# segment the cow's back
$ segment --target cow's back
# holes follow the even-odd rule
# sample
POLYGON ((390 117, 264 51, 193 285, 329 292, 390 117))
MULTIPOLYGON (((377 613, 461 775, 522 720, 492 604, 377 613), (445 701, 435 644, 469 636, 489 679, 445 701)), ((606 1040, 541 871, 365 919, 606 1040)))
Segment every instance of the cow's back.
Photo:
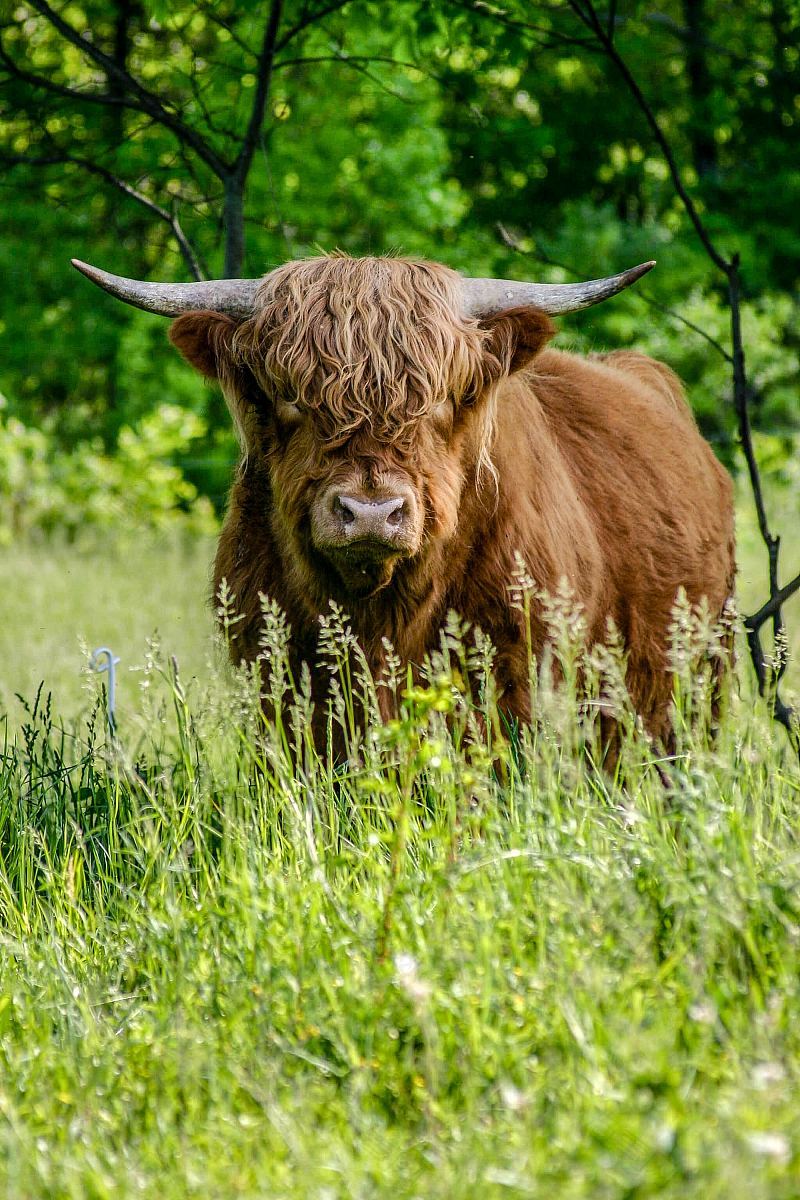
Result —
MULTIPOLYGON (((633 351, 587 358, 548 349, 538 356, 533 367, 499 394, 497 453, 501 474, 511 474, 517 496, 529 489, 542 491, 541 471, 552 472, 554 483, 547 504, 559 505, 567 517, 550 549, 586 610, 591 639, 603 638, 606 616, 611 615, 625 638, 629 656, 629 682, 633 699, 653 732, 665 736, 671 682, 666 671, 667 631, 677 592, 682 586, 693 604, 705 597, 714 616, 719 614, 732 593, 735 573, 732 484, 697 429, 676 375, 665 366, 633 351), (582 526, 576 538, 591 547, 577 571, 571 527, 579 510, 582 526), (520 432, 526 428, 536 431, 526 440, 520 432), (534 462, 529 448, 537 442, 534 462)), ((529 566, 536 577, 535 555, 529 566)))

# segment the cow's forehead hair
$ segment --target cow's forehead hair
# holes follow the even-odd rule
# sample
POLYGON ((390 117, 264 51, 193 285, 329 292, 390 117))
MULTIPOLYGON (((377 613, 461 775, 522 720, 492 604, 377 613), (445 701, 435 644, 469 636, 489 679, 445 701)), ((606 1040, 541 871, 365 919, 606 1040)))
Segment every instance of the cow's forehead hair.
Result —
POLYGON ((389 436, 419 421, 449 395, 457 400, 478 386, 485 336, 477 322, 460 314, 459 275, 442 265, 418 260, 386 257, 351 258, 338 254, 284 264, 265 278, 259 290, 255 315, 238 330, 235 343, 236 352, 277 391, 315 411, 335 431, 367 425, 389 436))

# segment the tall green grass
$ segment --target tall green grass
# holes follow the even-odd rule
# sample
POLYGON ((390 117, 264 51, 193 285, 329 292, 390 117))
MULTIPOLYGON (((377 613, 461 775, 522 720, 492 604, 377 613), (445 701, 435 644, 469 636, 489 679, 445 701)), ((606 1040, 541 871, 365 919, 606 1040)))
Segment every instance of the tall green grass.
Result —
POLYGON ((138 711, 141 673, 149 639, 157 638, 177 657, 186 675, 207 680, 212 673, 207 660, 213 660, 210 567, 214 551, 213 538, 170 533, 156 537, 145 532, 136 537, 128 530, 102 535, 96 532, 71 543, 64 540, 21 541, 0 548, 0 572, 4 581, 0 644, 0 713, 5 712, 16 729, 24 713, 17 696, 31 703, 39 687, 50 693, 61 718, 69 721, 88 712, 92 700, 87 690, 85 650, 108 644, 120 658, 118 699, 121 711, 132 716, 138 711))
MULTIPOLYGON (((375 709, 375 689, 340 612, 330 613, 321 650, 332 680, 331 718, 349 749, 342 763, 317 754, 310 736, 307 680, 289 676, 282 616, 265 605, 262 670, 279 718, 265 723, 253 670, 185 677, 179 661, 152 645, 139 677, 139 701, 122 712, 116 738, 108 733, 100 692, 87 719, 63 726, 43 691, 6 737, 0 766, 0 1184, 8 1196, 35 1197, 507 1197, 795 1197, 800 1190, 800 1109, 797 1105, 800 971, 800 773, 780 730, 741 677, 733 680, 715 736, 706 717, 712 682, 702 652, 720 636, 683 606, 676 609, 673 646, 677 751, 669 761, 648 741, 625 700, 618 646, 581 658, 579 619, 563 595, 551 607, 552 649, 530 672, 537 718, 531 729, 511 730, 496 717, 488 646, 451 621, 423 680, 413 686, 398 667, 382 682, 398 695, 398 717, 387 725, 356 718, 375 709), (614 710, 622 732, 616 767, 600 769, 599 713, 614 710)), ((522 576, 516 602, 531 602, 522 576)))

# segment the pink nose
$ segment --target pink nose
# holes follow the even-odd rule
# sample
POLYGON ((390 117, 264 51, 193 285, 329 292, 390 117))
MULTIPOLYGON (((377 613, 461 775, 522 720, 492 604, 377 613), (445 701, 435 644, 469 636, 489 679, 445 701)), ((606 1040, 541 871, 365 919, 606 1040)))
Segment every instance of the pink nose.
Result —
POLYGON ((380 541, 391 542, 397 537, 407 519, 408 509, 406 500, 402 497, 394 497, 378 501, 362 500, 346 495, 335 495, 332 500, 332 513, 339 526, 343 542, 351 542, 366 538, 373 538, 380 541))

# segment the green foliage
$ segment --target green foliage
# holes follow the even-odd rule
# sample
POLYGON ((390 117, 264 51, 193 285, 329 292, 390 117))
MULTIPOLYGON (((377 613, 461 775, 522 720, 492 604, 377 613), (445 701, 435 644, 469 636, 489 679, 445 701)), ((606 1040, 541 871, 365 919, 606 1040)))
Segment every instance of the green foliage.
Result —
POLYGON ((203 420, 191 412, 173 405, 163 405, 140 419, 135 427, 124 426, 120 431, 115 454, 106 453, 99 438, 80 442, 67 452, 61 451, 51 428, 34 429, 0 413, 0 542, 7 544, 15 537, 34 532, 74 534, 93 527, 135 530, 160 530, 174 526, 199 532, 214 529, 215 521, 210 503, 185 478, 174 460, 206 433, 203 420))
MULTIPOLYGON (((0 1109, 0 1178, 4 1193, 28 1197, 355 1196, 789 1197, 798 1194, 798 774, 780 731, 740 679, 713 744, 701 719, 709 683, 691 646, 703 633, 678 612, 674 653, 680 756, 659 764, 625 704, 614 649, 582 664, 596 704, 577 706, 573 686, 579 665, 565 605, 552 609, 564 687, 535 671, 538 723, 511 743, 495 719, 490 679, 480 697, 469 697, 458 628, 451 626, 424 686, 391 681, 402 701, 398 721, 356 734, 353 707, 374 704, 374 683, 351 665, 346 619, 333 613, 325 628, 335 705, 353 754, 338 772, 311 747, 304 679, 289 680, 280 616, 265 611, 264 655, 281 719, 265 727, 253 677, 207 666, 205 588, 210 545, 182 534, 210 528, 234 449, 224 406, 169 350, 162 323, 98 295, 66 265, 73 253, 123 273, 185 280, 188 269, 165 217, 113 186, 114 176, 179 220, 209 274, 222 271, 221 181, 188 143, 142 112, 59 92, 114 92, 114 80, 23 1, 0 29, 0 158, 4 165, 0 385, 10 403, 0 415, 0 544, 7 593, 0 642, 7 730, 0 758, 0 1109), (184 674, 152 645, 137 681, 122 675, 119 740, 104 736, 103 711, 62 728, 43 692, 21 717, 13 692, 44 677, 77 689, 74 636, 79 630, 130 655, 156 622, 192 664, 184 674), (618 706, 625 733, 619 773, 593 770, 599 699, 618 706)), ((657 256, 660 268, 636 291, 564 324, 560 341, 586 349, 638 345, 681 372, 704 429, 730 459, 734 431, 725 361, 679 314, 728 349, 722 285, 686 220, 651 132, 567 5, 355 0, 341 6, 286 0, 282 28, 324 11, 280 51, 245 199, 247 273, 336 244, 355 254, 400 250, 439 259, 469 273, 571 279, 657 256), (499 220, 521 237, 520 251, 497 238, 499 220)), ((715 238, 744 260, 746 350, 755 385, 759 460, 787 484, 780 504, 790 540, 797 523, 798 48, 797 0, 732 6, 719 0, 617 3, 614 39, 643 87, 715 238)), ((228 162, 250 115, 264 4, 87 0, 58 7, 84 39, 112 54, 228 162)), ((750 508, 738 522, 746 609, 761 548, 750 508)))
MULTIPOLYGON (((564 278, 606 272, 637 258, 658 257, 660 267, 640 288, 659 303, 690 317, 727 348, 722 283, 688 223, 654 138, 617 74, 568 7, 509 2, 499 7, 399 0, 390 7, 353 0, 302 28, 277 54, 264 126, 245 194, 247 271, 256 274, 287 258, 337 246, 357 254, 398 249, 440 259, 468 272, 564 278), (531 252, 522 258, 496 236, 499 220, 519 233, 531 252)), ((6 285, 0 384, 26 426, 58 412, 58 438, 67 446, 94 432, 111 448, 121 427, 167 400, 191 408, 209 421, 208 441, 194 457, 210 462, 191 477, 219 503, 232 443, 216 441, 229 424, 220 399, 176 361, 158 321, 124 309, 93 291, 66 264, 73 253, 125 273, 186 279, 187 268, 166 221, 74 160, 36 166, 18 159, 79 158, 138 188, 145 199, 176 215, 210 274, 221 272, 221 184, 186 140, 134 110, 83 101, 31 83, 0 64, 0 154, 15 162, 7 177, 0 265, 6 285)), ((633 0, 616 6, 615 43, 644 89, 695 200, 723 249, 742 253, 748 357, 756 372, 755 420, 771 433, 797 425, 798 409, 792 374, 798 351, 795 285, 800 262, 797 228, 798 12, 795 0, 765 0, 733 9, 719 0, 668 0, 657 6, 633 0)), ((107 0, 91 0, 66 15, 95 44, 119 55, 127 68, 226 162, 234 158, 255 92, 254 62, 266 14, 264 5, 169 5, 151 0, 119 10, 107 0)), ((733 434, 725 365, 700 336, 631 294, 565 324, 563 336, 586 346, 632 344, 665 356, 684 376, 704 428, 730 460, 733 434)), ((1 37, 10 62, 58 87, 98 93, 115 86, 37 12, 22 3, 1 37)), ((280 37, 328 5, 286 3, 280 37)))
MULTIPOLYGON (((308 697, 289 681, 281 616, 266 608, 263 644, 267 686, 283 699, 275 725, 262 722, 257 682, 247 670, 198 688, 154 646, 143 667, 140 705, 123 706, 117 741, 103 735, 102 702, 84 724, 65 731, 41 698, 0 756, 0 968, 7 983, 0 1001, 0 1042, 5 1120, 0 1131, 0 1180, 7 1193, 28 1196, 230 1196, 425 1197, 535 1195, 573 1197, 793 1197, 798 1185, 798 1029, 797 769, 763 706, 734 692, 714 745, 696 716, 705 685, 695 669, 703 624, 678 611, 674 651, 682 753, 666 764, 625 716, 612 651, 589 667, 623 715, 623 757, 616 775, 591 768, 595 706, 577 706, 572 688, 534 670, 538 719, 510 754, 465 695, 459 628, 451 623, 425 683, 410 690, 399 678, 400 719, 351 739, 350 765, 336 774, 308 743, 308 697)), ((367 682, 346 671, 351 649, 345 619, 330 615, 324 652, 340 685, 331 718, 348 726, 348 696, 367 682)), ((580 658, 565 597, 550 609, 555 646, 567 679, 580 658)), ((493 715, 490 689, 481 715, 493 715)))

